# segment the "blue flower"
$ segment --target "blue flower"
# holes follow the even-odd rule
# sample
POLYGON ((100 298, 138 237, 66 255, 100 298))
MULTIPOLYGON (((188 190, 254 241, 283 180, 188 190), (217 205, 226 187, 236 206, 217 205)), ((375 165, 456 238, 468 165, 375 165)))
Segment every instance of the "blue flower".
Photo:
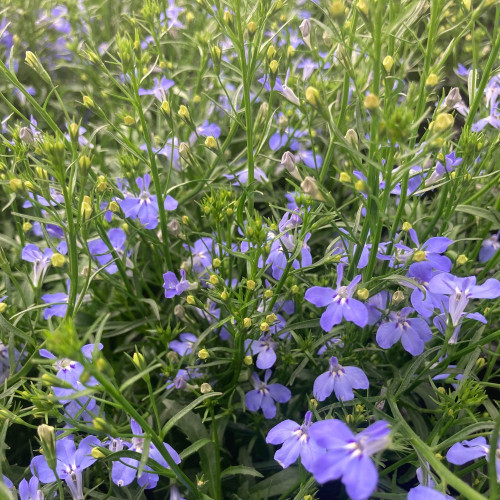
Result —
POLYGON ((39 488, 39 480, 36 476, 32 476, 28 482, 25 478, 21 481, 18 488, 20 500, 43 500, 44 498, 42 491, 39 488))
POLYGON ((386 448, 390 442, 390 430, 387 422, 383 421, 376 422, 355 436, 347 425, 339 420, 325 420, 313 424, 308 432, 312 440, 321 448, 327 451, 318 457, 314 463, 312 470, 316 480, 321 484, 331 480, 341 479, 346 488, 348 494, 352 500, 367 500, 378 485, 378 472, 370 456, 386 448))
POLYGON ((300 457, 302 465, 309 471, 312 471, 313 464, 317 458, 323 451, 309 436, 309 429, 311 425, 312 412, 308 411, 305 416, 304 423, 300 425, 291 420, 286 420, 273 427, 269 432, 266 438, 267 443, 276 445, 283 444, 283 446, 275 453, 274 458, 284 469, 292 464, 300 457))
POLYGON ((313 392, 315 398, 319 401, 323 401, 327 398, 334 392, 336 397, 341 401, 348 401, 354 399, 353 389, 368 389, 369 385, 368 379, 365 373, 359 368, 351 366, 343 366, 339 364, 337 357, 331 357, 329 363, 329 370, 317 377, 314 383, 313 392))
POLYGON ((388 321, 380 325, 377 331, 376 338, 378 345, 384 349, 388 349, 400 340, 405 350, 414 356, 420 355, 424 350, 424 344, 432 339, 431 329, 423 318, 409 318, 408 316, 415 311, 413 308, 407 307, 398 312, 391 311, 388 321))
POLYGON ((168 271, 163 274, 164 282, 163 288, 165 289, 165 298, 171 298, 175 296, 180 295, 185 291, 188 290, 190 285, 188 280, 186 280, 186 273, 184 269, 180 269, 181 280, 179 281, 174 272, 168 271))
MULTIPOLYGON (((57 476, 60 480, 64 480, 70 490, 74 500, 83 500, 82 472, 93 464, 96 460, 91 454, 93 448, 97 446, 101 446, 101 442, 94 436, 88 436, 81 441, 77 449, 74 442, 74 436, 67 436, 56 442, 56 453, 57 457, 56 470, 57 476)), ((40 455, 33 458, 31 462, 31 471, 43 483, 51 483, 56 481, 57 479, 54 473, 49 467, 44 455, 40 455)))
MULTIPOLYGON (((109 240, 111 244, 111 248, 101 239, 92 240, 88 242, 89 250, 92 256, 101 266, 105 266, 104 268, 109 274, 113 274, 117 272, 118 268, 116 264, 112 263, 113 257, 110 251, 112 247, 120 259, 123 258, 126 239, 126 235, 124 230, 120 228, 111 228, 107 234, 109 240)), ((132 267, 133 265, 131 261, 127 258, 127 267, 132 267)))
POLYGON ((342 286, 343 270, 343 266, 339 265, 337 269, 337 287, 334 291, 332 288, 315 286, 307 290, 305 294, 305 299, 317 307, 327 307, 326 311, 322 314, 320 321, 320 325, 324 331, 330 331, 333 326, 340 324, 343 318, 347 321, 353 322, 360 327, 366 326, 368 319, 368 312, 366 306, 361 302, 353 298, 353 296, 356 286, 361 280, 361 275, 356 276, 348 286, 342 286))
POLYGON ((154 78, 154 85, 152 89, 138 88, 138 96, 149 95, 153 95, 161 102, 167 99, 168 91, 171 87, 175 85, 175 82, 166 78, 165 76, 162 76, 160 81, 158 78, 154 78))
POLYGON ((258 354, 256 364, 259 369, 267 369, 272 367, 276 361, 276 354, 275 352, 278 346, 277 342, 273 340, 270 334, 262 335, 259 340, 253 341, 249 339, 245 340, 245 351, 251 350, 252 355, 258 354))
POLYGON ((271 376, 271 370, 267 369, 264 376, 264 381, 261 381, 254 371, 251 382, 254 388, 245 395, 245 403, 248 409, 253 412, 257 412, 261 407, 266 419, 272 419, 276 414, 276 409, 275 402, 281 403, 285 403, 289 401, 291 397, 291 393, 289 389, 282 385, 277 383, 271 384, 267 383, 271 376))
POLYGON ((198 340, 196 336, 191 333, 183 333, 179 335, 180 340, 174 340, 169 343, 169 348, 176 352, 181 356, 187 355, 191 353, 193 345, 195 345, 198 340))
POLYGON ((482 242, 481 247, 479 254, 479 260, 482 264, 488 261, 500 250, 500 230, 498 233, 486 239, 482 242))
POLYGON ((51 263, 51 259, 53 255, 53 251, 49 248, 45 249, 43 253, 40 250, 35 244, 28 244, 22 249, 21 256, 22 260, 33 263, 34 264, 33 273, 33 285, 36 287, 43 278, 47 270, 51 263))
MULTIPOLYGON (((113 463, 111 476, 114 483, 119 486, 126 486, 132 483, 136 477, 140 462, 139 460, 127 457, 123 457, 113 463)), ((144 447, 145 439, 142 429, 136 421, 132 418, 131 423, 131 429, 134 436, 131 443, 125 442, 119 444, 122 446, 127 446, 129 451, 133 451, 142 455, 144 447)), ((137 478, 138 485, 146 489, 151 489, 157 486, 159 478, 148 465, 146 465, 141 476, 137 478)), ((169 468, 168 463, 154 444, 149 444, 149 457, 164 467, 169 468)), ((179 455, 168 443, 162 443, 173 461, 177 464, 181 462, 179 455)))
MULTIPOLYGON (((150 174, 145 174, 143 178, 140 177, 136 179, 136 183, 141 192, 139 198, 129 197, 117 201, 124 212, 126 217, 139 220, 144 227, 148 229, 154 229, 158 226, 159 210, 157 196, 151 194, 148 190, 151 180, 150 174)), ((174 210, 178 207, 178 202, 168 194, 164 201, 164 206, 165 210, 174 210)))

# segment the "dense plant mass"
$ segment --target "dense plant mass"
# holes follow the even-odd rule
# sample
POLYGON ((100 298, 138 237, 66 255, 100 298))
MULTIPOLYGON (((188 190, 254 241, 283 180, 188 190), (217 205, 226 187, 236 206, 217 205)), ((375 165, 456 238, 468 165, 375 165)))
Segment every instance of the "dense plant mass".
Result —
POLYGON ((329 499, 500 499, 499 329, 500 187, 500 2, 492 0, 7 0, 0 8, 0 227, 0 499, 16 499, 329 499))

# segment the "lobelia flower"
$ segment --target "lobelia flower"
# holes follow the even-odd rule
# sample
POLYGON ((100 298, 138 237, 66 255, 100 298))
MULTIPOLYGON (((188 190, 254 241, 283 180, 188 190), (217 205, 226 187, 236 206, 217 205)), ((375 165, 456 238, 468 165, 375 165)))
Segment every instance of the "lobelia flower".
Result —
POLYGON ((167 99, 168 91, 171 87, 175 85, 175 82, 166 78, 165 76, 162 76, 160 80, 158 78, 154 78, 154 84, 152 89, 138 88, 138 96, 149 95, 154 95, 156 99, 162 102, 167 99))
POLYGON ((367 309, 368 313, 368 325, 373 325, 377 324, 382 316, 383 311, 387 309, 391 296, 387 291, 381 291, 368 299, 365 305, 367 309))
POLYGON ((484 92, 486 97, 486 104, 489 106, 490 110, 489 116, 480 120, 472 125, 471 130, 474 132, 478 132, 484 129, 487 124, 496 129, 500 129, 500 110, 498 100, 500 93, 500 77, 496 75, 491 78, 486 87, 484 92))
MULTIPOLYGON (((130 485, 136 477, 140 462, 139 460, 127 457, 123 457, 113 463, 111 476, 114 483, 120 487, 130 485)), ((123 444, 128 447, 128 451, 134 451, 142 455, 145 441, 143 430, 135 420, 131 418, 131 429, 134 436, 131 443, 125 442, 123 444)), ((157 486, 159 478, 147 464, 144 468, 141 476, 137 478, 138 485, 146 489, 151 489, 157 486)), ((149 458, 166 468, 169 468, 168 464, 158 449, 154 444, 149 444, 149 458)), ((182 461, 176 451, 168 443, 163 443, 166 450, 176 465, 182 461)))
POLYGON ((51 259, 53 255, 53 251, 49 248, 45 249, 43 254, 36 244, 28 244, 22 249, 21 256, 22 260, 33 263, 33 284, 36 288, 44 276, 48 268, 51 264, 51 259))
MULTIPOLYGON (((88 436, 81 441, 77 449, 74 442, 74 436, 67 436, 56 442, 56 451, 57 457, 56 470, 57 476, 61 480, 65 481, 71 493, 74 500, 83 500, 84 498, 82 479, 82 472, 93 464, 96 460, 91 454, 93 448, 97 446, 101 446, 101 442, 94 436, 88 436)), ((54 473, 49 467, 44 455, 39 455, 32 459, 30 467, 33 474, 37 476, 41 483, 54 483, 57 479, 54 473)))
POLYGON ((369 385, 368 379, 365 373, 359 368, 351 366, 343 366, 339 364, 337 357, 331 357, 329 363, 329 370, 317 377, 314 383, 313 390, 314 397, 319 401, 323 401, 327 398, 334 392, 336 397, 341 401, 348 401, 354 399, 353 389, 368 389, 369 385))
MULTIPOLYGON (((97 405, 96 401, 88 396, 83 396, 76 399, 70 397, 75 394, 84 390, 88 387, 93 387, 98 385, 97 380, 91 376, 84 384, 79 380, 84 372, 84 368, 82 364, 76 361, 65 358, 57 360, 56 356, 46 349, 40 349, 39 354, 44 358, 56 360, 53 367, 57 369, 56 376, 63 381, 71 385, 73 388, 53 387, 54 394, 60 403, 64 405, 65 411, 74 418, 79 416, 85 420, 91 420, 90 412, 95 413, 97 409, 97 405)), ((82 347, 81 351, 86 358, 91 360, 94 352, 95 344, 88 344, 82 347)), ((97 346, 97 350, 102 350, 103 346, 100 342, 97 346)))
POLYGON ((169 0, 169 5, 164 14, 162 13, 159 20, 163 23, 165 18, 168 20, 167 25, 167 29, 176 28, 183 28, 184 26, 182 22, 178 20, 178 17, 185 9, 181 7, 177 7, 175 4, 175 0, 169 0))
POLYGON ((286 420, 273 427, 268 433, 266 440, 267 443, 276 445, 283 444, 283 446, 275 452, 274 459, 284 468, 286 468, 295 462, 300 457, 302 465, 310 472, 316 459, 324 450, 319 447, 309 436, 309 429, 311 426, 312 413, 308 411, 305 416, 304 423, 300 425, 291 420, 286 420))
POLYGON ((345 423, 339 420, 325 420, 313 424, 308 432, 311 438, 320 448, 328 450, 315 459, 312 469, 315 479, 321 484, 331 480, 341 479, 346 488, 348 494, 352 500, 367 500, 375 489, 378 482, 378 475, 376 467, 370 456, 386 448, 390 442, 390 429, 388 423, 384 421, 377 421, 356 435, 350 429, 345 423))
POLYGON ((202 376, 199 370, 193 369, 179 369, 176 375, 173 379, 168 379, 166 387, 167 390, 174 388, 180 390, 184 390, 188 388, 188 382, 192 379, 198 378, 202 376))
POLYGON ((188 290, 190 285, 188 280, 186 278, 186 273, 184 269, 180 269, 181 280, 179 281, 174 272, 168 271, 163 274, 164 282, 163 288, 165 289, 165 298, 173 298, 174 296, 181 295, 184 291, 188 290))
POLYGON ((169 348, 176 352, 181 356, 188 355, 192 352, 192 347, 196 344, 197 340, 198 340, 196 336, 191 333, 181 333, 179 337, 182 340, 174 340, 169 343, 169 348))
POLYGON ((257 355, 256 366, 260 369, 267 369, 272 367, 276 361, 276 354, 275 352, 278 347, 278 343, 273 340, 270 334, 262 335, 259 340, 253 341, 249 339, 245 340, 245 351, 251 350, 252 355, 257 355))
MULTIPOLYGON (((478 437, 471 440, 466 440, 454 444, 447 452, 446 459, 451 463, 457 465, 463 465, 473 460, 480 458, 484 458, 489 459, 490 448, 485 437, 478 437)), ((495 461, 497 477, 498 481, 500 481, 500 455, 498 451, 500 444, 500 439, 497 445, 497 451, 495 455, 495 461)))
MULTIPOLYGON (((158 150, 153 150, 156 155, 160 155, 165 157, 168 162, 172 161, 172 165, 174 169, 179 170, 180 168, 179 161, 180 157, 179 148, 179 139, 176 137, 169 137, 166 142, 164 146, 157 149, 158 150)), ((144 145, 139 146, 139 149, 145 151, 149 150, 146 144, 142 144, 144 145)))
MULTIPOLYGON (((421 262, 425 261, 430 262, 435 270, 447 272, 451 271, 452 261, 447 257, 442 255, 453 242, 453 241, 445 237, 434 237, 429 239, 420 246, 417 235, 414 229, 410 229, 409 232, 410 237, 418 249, 414 250, 407 246, 399 243, 394 245, 399 251, 397 258, 398 263, 406 263, 410 257, 415 262, 421 262)), ((392 260, 391 265, 396 264, 392 260)))
POLYGON ((420 485, 411 489, 408 493, 407 499, 410 500, 453 500, 453 497, 443 494, 428 486, 420 485))
MULTIPOLYGON (((108 246, 102 239, 98 238, 98 239, 90 241, 88 243, 89 250, 92 256, 101 266, 105 266, 104 269, 110 274, 114 274, 119 270, 115 262, 108 265, 113 259, 113 257, 108 246)), ((126 234, 124 230, 120 228, 113 228, 108 231, 107 235, 112 248, 116 253, 120 259, 123 257, 126 240, 126 234)), ((133 263, 127 257, 126 262, 126 267, 132 267, 133 263)))
POLYGON ((482 242, 481 247, 479 254, 479 262, 484 263, 490 260, 500 249, 500 231, 495 235, 493 235, 482 242))
MULTIPOLYGON (((159 209, 156 195, 152 195, 148 190, 151 180, 150 174, 145 174, 143 178, 139 177, 135 181, 141 192, 139 198, 129 197, 117 201, 127 217, 134 219, 138 219, 143 226, 148 229, 154 229, 158 226, 159 209)), ((168 194, 164 201, 164 209, 171 211, 177 208, 178 202, 168 194)))
POLYGON ((337 287, 334 291, 332 288, 315 286, 307 290, 305 294, 305 299, 317 307, 327 307, 326 311, 321 315, 320 324, 323 330, 327 332, 331 330, 333 326, 340 324, 343 318, 347 321, 353 322, 360 327, 366 326, 368 319, 368 312, 365 305, 361 302, 353 298, 353 296, 356 286, 361 280, 361 275, 356 276, 348 286, 342 286, 343 270, 343 265, 339 265, 337 269, 337 287))
POLYGON ((8 476, 2 475, 2 478, 3 482, 7 488, 13 491, 14 487, 14 486, 13 482, 7 477, 8 476))
MULTIPOLYGON (((238 186, 243 185, 247 183, 248 179, 248 169, 244 169, 234 174, 223 174, 223 178, 224 177, 230 180, 237 180, 231 185, 238 186)), ((258 167, 254 167, 254 180, 261 183, 270 181, 266 175, 263 170, 258 167)))
POLYGON ((453 152, 445 156, 445 165, 438 161, 436 164, 436 167, 433 173, 425 181, 425 185, 427 186, 437 182, 438 181, 448 174, 448 175, 456 169, 454 168, 461 164, 463 160, 461 157, 456 157, 454 150, 453 152))
POLYGON ((46 294, 40 297, 47 304, 55 304, 50 307, 45 308, 44 313, 44 319, 48 320, 54 316, 63 318, 66 314, 68 303, 69 298, 68 294, 61 292, 53 294, 46 294))
POLYGON ((474 298, 483 299, 494 299, 500 297, 500 282, 496 279, 491 278, 487 280, 481 285, 476 285, 476 277, 472 276, 461 278, 455 276, 448 273, 441 273, 431 279, 429 283, 429 290, 433 293, 445 295, 449 295, 448 305, 447 309, 451 317, 453 326, 458 326, 469 300, 474 298))
POLYGON ((432 334, 430 328, 424 319, 420 318, 408 318, 409 315, 414 312, 414 308, 406 307, 398 312, 392 311, 389 315, 389 320, 379 326, 376 336, 376 340, 379 346, 386 350, 400 340, 405 350, 414 356, 420 355, 424 350, 424 344, 432 339, 432 334))
POLYGON ((289 389, 282 385, 277 383, 272 384, 268 384, 272 371, 267 369, 264 376, 264 381, 261 381, 256 373, 253 373, 251 382, 254 388, 254 389, 245 394, 245 403, 248 409, 253 412, 257 412, 261 408, 265 417, 268 419, 274 418, 276 414, 276 409, 275 402, 281 403, 285 403, 289 401, 291 397, 291 393, 289 389))
POLYGON ((36 476, 32 476, 29 482, 25 479, 21 481, 18 488, 20 500, 44 500, 43 492, 39 488, 39 480, 36 476))
POLYGON ((424 290, 423 291, 418 287, 406 282, 403 284, 406 286, 413 289, 411 297, 411 303, 414 308, 422 317, 427 318, 433 315, 435 309, 440 307, 443 301, 443 295, 438 294, 434 294, 428 290, 429 283, 434 275, 438 274, 432 270, 432 265, 428 262, 418 262, 410 265, 406 276, 409 277, 416 281, 424 290))
POLYGON ((200 273, 211 267, 212 263, 212 257, 211 252, 215 250, 214 245, 213 239, 209 237, 204 237, 195 241, 194 245, 191 247, 185 244, 184 247, 185 249, 190 251, 192 256, 192 267, 195 272, 200 273))

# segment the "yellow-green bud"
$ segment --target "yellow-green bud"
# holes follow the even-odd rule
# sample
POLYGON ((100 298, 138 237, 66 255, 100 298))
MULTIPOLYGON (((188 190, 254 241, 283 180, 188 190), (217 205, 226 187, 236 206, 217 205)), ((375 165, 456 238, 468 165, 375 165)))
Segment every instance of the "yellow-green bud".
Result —
POLYGON ((412 230, 412 225, 408 222, 404 222, 402 225, 402 230, 406 232, 408 232, 411 228, 412 230))
POLYGON ((248 329, 249 328, 252 326, 252 322, 251 318, 247 317, 245 319, 244 317, 243 323, 244 327, 248 329))
POLYGON ((78 159, 78 164, 79 170, 82 175, 87 175, 90 169, 91 165, 91 160, 87 155, 83 155, 78 159))
POLYGON ((357 180, 354 185, 355 189, 359 191, 363 191, 364 190, 366 186, 363 180, 357 180))
POLYGON ((144 369, 146 365, 145 362, 144 356, 141 353, 135 352, 133 355, 132 359, 135 366, 140 370, 144 369))
POLYGON ((247 288, 250 290, 254 290, 256 287, 256 282, 253 280, 248 280, 246 283, 247 288))
POLYGON ((7 303, 4 302, 0 302, 0 313, 4 313, 8 307, 7 303))
POLYGON ((56 468, 56 444, 55 431, 54 427, 45 424, 41 424, 43 425, 38 426, 37 432, 40 439, 41 446, 46 460, 49 468, 54 469, 56 468))
POLYGON ((202 349, 198 351, 198 358, 204 360, 208 359, 210 356, 210 354, 208 350, 206 349, 202 349))
POLYGON ((210 283, 213 285, 217 285, 219 282, 219 277, 217 275, 213 274, 212 274, 209 279, 210 283))
POLYGON ((446 113, 440 113, 436 118, 436 119, 429 124, 429 129, 438 132, 443 132, 447 130, 452 127, 454 123, 454 118, 452 114, 446 113))
POLYGON ((221 265, 221 260, 218 258, 214 258, 212 262, 212 266, 215 268, 219 268, 221 265))
POLYGON ((89 196, 85 196, 82 203, 81 209, 81 213, 84 219, 84 220, 88 220, 90 217, 92 213, 92 204, 91 199, 89 196))
POLYGON ((243 362, 246 366, 251 366, 253 364, 253 360, 251 355, 248 355, 244 357, 243 362))
POLYGON ((460 266, 466 264, 468 261, 468 259, 466 255, 462 254, 458 256, 456 260, 457 265, 460 266))
POLYGON ((365 288, 360 288, 362 289, 357 290, 357 296, 362 300, 367 300, 369 297, 369 290, 365 288))
POLYGON ((217 143, 216 139, 212 136, 208 136, 205 140, 205 146, 210 149, 217 149, 217 143))
POLYGON ((254 35, 256 31, 258 26, 257 25, 254 21, 250 21, 247 25, 247 29, 250 36, 252 36, 254 35))
POLYGON ((427 78, 425 84, 429 87, 434 87, 438 84, 439 80, 439 76, 434 73, 431 73, 427 78))
POLYGON ((293 285, 291 288, 292 295, 293 294, 297 294, 300 290, 300 289, 298 285, 293 285))
POLYGON ((125 125, 131 127, 129 126, 133 126, 135 124, 135 120, 132 116, 128 115, 126 116, 125 116, 123 120, 125 125))
POLYGON ((186 302, 190 305, 194 305, 195 303, 195 297, 192 295, 188 295, 186 299, 186 302))
POLYGON ((268 323, 266 322, 262 322, 259 326, 259 327, 262 332, 266 332, 269 331, 270 328, 268 323))
POLYGON ((164 100, 162 103, 160 108, 163 113, 168 117, 172 116, 171 115, 171 110, 170 105, 168 101, 164 100))
POLYGON ((24 222, 22 226, 23 232, 27 233, 29 231, 32 229, 32 224, 29 222, 24 222))
POLYGON ((269 67, 272 74, 276 74, 278 70, 279 65, 277 60, 273 59, 270 63, 269 67))
POLYGON ((306 101, 314 107, 318 107, 320 104, 320 96, 319 92, 315 87, 309 86, 306 90, 305 95, 306 101))
POLYGON ((269 289, 265 291, 263 295, 264 297, 264 298, 268 299, 272 297, 273 293, 271 289, 270 291, 269 289))
POLYGON ((24 185, 21 179, 17 178, 10 179, 9 184, 9 185, 12 191, 17 192, 23 191, 24 189, 24 185))
POLYGON ((418 262, 420 262, 425 261, 426 257, 426 254, 424 250, 417 250, 413 255, 413 261, 418 262))
POLYGON ((273 59, 276 53, 276 50, 274 46, 272 45, 270 45, 267 51, 267 52, 266 56, 269 61, 273 59))
POLYGON ((364 102, 364 107, 369 110, 374 110, 378 108, 379 106, 379 99, 375 94, 371 93, 370 93, 365 97, 364 102))
POLYGON ((83 105, 87 108, 93 108, 95 105, 93 99, 89 96, 85 95, 84 97, 83 95, 83 105))
POLYGON ((394 60, 392 56, 389 55, 385 57, 382 63, 386 72, 390 72, 393 66, 394 62, 394 60))
POLYGON ((272 313, 266 316, 266 322, 269 323, 274 323, 277 319, 277 318, 276 314, 272 313))
POLYGON ((98 447, 94 447, 91 451, 91 456, 96 459, 104 458, 106 456, 98 447))
POLYGON ((111 212, 116 213, 117 213, 120 211, 120 207, 118 203, 114 200, 112 200, 109 204, 108 208, 111 212))
POLYGON ((226 300, 227 300, 229 296, 226 290, 224 290, 221 294, 221 299, 225 301, 226 300))
POLYGON ((341 0, 335 0, 331 2, 330 7, 330 13, 331 13, 333 17, 338 17, 344 15, 345 9, 345 5, 343 1, 341 0))
POLYGON ((345 183, 349 183, 351 182, 351 178, 349 174, 345 172, 341 172, 339 178, 340 182, 345 183))
POLYGON ((66 261, 66 260, 65 256, 59 253, 54 253, 51 258, 51 262, 54 267, 63 267, 66 261))

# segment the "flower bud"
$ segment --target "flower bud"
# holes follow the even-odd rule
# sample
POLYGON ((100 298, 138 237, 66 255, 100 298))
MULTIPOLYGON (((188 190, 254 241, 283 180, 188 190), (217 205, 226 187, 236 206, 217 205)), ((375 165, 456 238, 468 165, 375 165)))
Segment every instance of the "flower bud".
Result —
POLYGON ((345 12, 345 6, 343 0, 333 0, 330 5, 330 12, 334 18, 335 17, 343 16, 345 12))
POLYGON ((106 179, 105 176, 101 175, 99 177, 98 175, 96 186, 97 191, 101 193, 105 191, 108 187, 108 184, 106 179))
POLYGON ((318 187, 316 180, 312 176, 308 176, 301 182, 301 188, 305 194, 309 195, 314 199, 321 201, 324 199, 318 187))
POLYGON ((247 280, 246 285, 249 290, 254 290, 256 287, 256 282, 253 280, 247 280))
POLYGON ((446 110, 450 110, 454 108, 456 104, 457 104, 462 101, 461 97, 460 92, 458 87, 456 87, 451 89, 444 101, 443 106, 446 110))
POLYGON ((357 296, 362 300, 367 300, 369 297, 369 290, 365 288, 360 288, 362 289, 357 290, 357 296))
POLYGON ((233 21, 233 17, 231 13, 227 8, 224 12, 223 17, 224 22, 228 25, 232 25, 233 21))
POLYGON ((113 200, 109 203, 108 207, 109 211, 114 212, 112 213, 117 213, 120 211, 120 207, 118 203, 114 200, 113 200))
POLYGON ((45 424, 41 424, 43 425, 38 426, 37 432, 39 437, 44 456, 50 469, 55 470, 57 462, 56 450, 56 446, 55 431, 54 427, 45 424))
POLYGON ((96 446, 97 447, 93 447, 91 451, 91 456, 96 459, 104 458, 106 455, 96 446))
POLYGON ((83 97, 83 103, 84 107, 88 108, 88 109, 96 107, 92 98, 86 95, 84 96, 83 97))
POLYGON ((302 37, 306 45, 311 49, 310 36, 311 28, 311 24, 309 19, 304 19, 300 25, 299 28, 301 32, 302 37))
POLYGON ((387 73, 389 73, 391 70, 393 66, 394 62, 394 60, 392 56, 389 55, 385 57, 382 63, 387 73))
POLYGON ((221 57, 221 52, 222 54, 220 47, 217 45, 215 45, 211 47, 211 52, 214 69, 216 75, 220 75, 221 57))
POLYGON ((171 115, 171 111, 169 102, 165 100, 163 100, 160 108, 162 113, 167 117, 170 117, 171 115))
POLYGON ((130 127, 134 125, 135 124, 135 120, 132 116, 128 115, 126 116, 125 116, 123 120, 125 125, 130 127))
POLYGON ((272 313, 266 316, 266 322, 269 324, 271 324, 277 321, 277 317, 276 314, 272 313))
POLYGON ((4 313, 6 310, 8 306, 7 303, 3 302, 0 302, 0 313, 4 313))
POLYGON ((226 290, 224 290, 221 294, 220 296, 223 301, 224 299, 224 301, 228 299, 229 297, 229 296, 226 290))
POLYGON ((195 303, 195 297, 192 295, 188 295, 186 299, 186 302, 190 305, 194 305, 195 303))
POLYGON ((466 255, 462 254, 458 256, 456 260, 457 266, 460 266, 466 264, 468 261, 468 259, 466 255))
POLYGON ((99 417, 96 417, 92 422, 93 425, 95 429, 104 432, 109 435, 116 435, 116 430, 112 424, 111 424, 103 418, 99 417))
POLYGON ((263 332, 268 332, 270 328, 269 324, 266 322, 262 322, 259 326, 260 330, 263 332))
POLYGON ((51 262, 53 266, 57 268, 59 267, 63 267, 66 262, 66 260, 65 256, 59 253, 54 253, 51 258, 51 262))
POLYGON ((204 360, 208 359, 210 356, 210 354, 208 350, 206 349, 202 349, 198 351, 198 358, 204 360))
POLYGON ((178 112, 179 116, 187 123, 191 122, 190 121, 190 115, 189 111, 185 105, 181 105, 178 112))
POLYGON ((364 107, 369 110, 376 110, 379 106, 379 101, 378 97, 374 94, 370 93, 365 97, 364 102, 364 107))
POLYGON ((22 228, 23 232, 27 233, 28 232, 32 229, 32 224, 29 222, 24 222, 22 226, 22 228))
POLYGON ((274 46, 272 45, 270 45, 267 51, 267 52, 266 56, 268 61, 271 61, 274 57, 276 53, 276 50, 274 46))
POLYGON ((208 383, 204 382, 206 383, 202 383, 200 387, 200 391, 202 394, 206 394, 211 392, 213 391, 212 386, 208 383))
POLYGON ((26 52, 25 60, 26 64, 32 68, 37 74, 40 77, 48 84, 52 84, 51 78, 34 53, 30 51, 26 52))
POLYGON ((87 155, 83 155, 79 158, 78 163, 79 170, 81 174, 82 175, 87 175, 90 169, 91 165, 91 160, 87 155))
POLYGON ((343 183, 349 183, 351 182, 351 178, 349 174, 345 172, 341 172, 339 177, 339 181, 343 183))
POLYGON ((272 290, 269 289, 265 291, 263 295, 264 297, 264 298, 268 299, 272 297, 273 295, 273 294, 272 290))
POLYGON ((250 36, 252 37, 255 33, 257 29, 258 26, 257 25, 254 21, 250 21, 247 25, 247 29, 250 36))
POLYGON ((139 370, 143 370, 146 366, 144 357, 141 353, 137 352, 134 352, 132 359, 132 360, 134 364, 139 370))
POLYGON ((437 74, 431 73, 427 78, 425 84, 426 86, 430 87, 434 87, 438 84, 439 80, 439 78, 437 74))
POLYGON ((244 357, 243 362, 246 366, 251 366, 253 363, 253 359, 251 355, 248 355, 244 357))
POLYGON ((205 143, 204 143, 207 148, 215 150, 218 147, 216 139, 213 136, 209 136, 205 139, 205 143))
POLYGON ((219 277, 217 275, 213 274, 212 274, 209 279, 210 283, 213 285, 217 285, 219 282, 219 277))
POLYGON ((392 299, 392 303, 397 305, 398 304, 404 300, 404 294, 401 290, 397 290, 393 295, 392 299))
POLYGON ((315 87, 309 86, 306 90, 305 95, 306 101, 314 107, 317 108, 320 106, 321 100, 319 92, 315 87))
POLYGON ((21 179, 17 178, 12 178, 14 179, 10 179, 9 184, 10 189, 15 192, 19 192, 24 190, 24 185, 21 179))
POLYGON ((189 144, 185 142, 181 142, 178 149, 179 150, 179 154, 185 161, 189 161, 190 159, 190 148, 189 144))
POLYGON ((402 230, 406 232, 408 232, 411 228, 412 230, 412 225, 408 222, 404 222, 402 225, 402 230))
POLYGON ((349 129, 346 133, 345 138, 348 144, 349 144, 354 148, 358 149, 358 141, 359 143, 358 135, 354 129, 349 129))
POLYGON ((26 127, 22 127, 19 132, 19 137, 21 141, 27 144, 31 145, 35 143, 34 135, 32 130, 30 128, 26 127))
POLYGON ((81 213, 84 219, 84 220, 88 220, 90 217, 92 213, 92 205, 91 198, 88 196, 84 196, 84 197, 81 208, 81 213))
POLYGON ((269 67, 272 75, 276 75, 279 65, 277 60, 273 59, 270 63, 269 67))

